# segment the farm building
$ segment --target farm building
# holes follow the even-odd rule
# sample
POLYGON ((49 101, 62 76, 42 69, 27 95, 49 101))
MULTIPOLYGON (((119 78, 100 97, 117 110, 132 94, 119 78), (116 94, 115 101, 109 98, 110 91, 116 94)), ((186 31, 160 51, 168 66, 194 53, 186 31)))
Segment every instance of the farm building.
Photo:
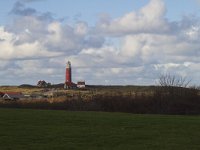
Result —
POLYGON ((3 99, 6 100, 18 100, 24 98, 24 95, 22 93, 18 92, 7 92, 3 95, 3 99))

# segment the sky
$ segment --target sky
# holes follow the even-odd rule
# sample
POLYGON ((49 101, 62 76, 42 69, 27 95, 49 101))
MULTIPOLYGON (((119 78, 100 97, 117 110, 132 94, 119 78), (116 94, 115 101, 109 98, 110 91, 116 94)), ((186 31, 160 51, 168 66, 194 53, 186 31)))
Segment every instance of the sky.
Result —
POLYGON ((114 85, 153 85, 158 84, 159 77, 164 74, 169 74, 184 77, 191 81, 191 85, 200 86, 200 0, 108 0, 42 0, 8 0, 0 2, 0 85, 5 85, 36 84, 38 80, 44 80, 53 84, 63 83, 65 79, 65 67, 68 60, 72 62, 72 79, 75 83, 80 80, 85 80, 87 84, 114 85))

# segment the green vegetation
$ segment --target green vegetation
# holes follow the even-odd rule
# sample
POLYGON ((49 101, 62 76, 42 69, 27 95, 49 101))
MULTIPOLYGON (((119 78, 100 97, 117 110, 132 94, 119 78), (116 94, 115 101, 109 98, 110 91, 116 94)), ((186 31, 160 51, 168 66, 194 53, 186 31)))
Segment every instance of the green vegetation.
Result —
POLYGON ((122 113, 85 112, 71 112, 65 111, 43 110, 10 109, 0 109, 0 150, 56 150, 65 149, 74 150, 78 149, 83 150, 147 150, 195 150, 200 149, 200 145, 199 141, 200 135, 200 116, 178 116, 156 115, 137 115, 122 113))

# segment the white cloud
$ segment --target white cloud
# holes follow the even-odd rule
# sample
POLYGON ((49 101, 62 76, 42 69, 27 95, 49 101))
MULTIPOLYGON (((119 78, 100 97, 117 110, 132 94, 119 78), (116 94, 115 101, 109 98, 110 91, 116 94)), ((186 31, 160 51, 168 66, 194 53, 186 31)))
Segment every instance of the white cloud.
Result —
POLYGON ((61 23, 57 22, 52 22, 54 23, 49 24, 47 29, 50 34, 49 37, 49 39, 47 39, 51 42, 55 42, 55 43, 60 41, 61 40, 62 40, 61 34, 62 35, 61 23))
POLYGON ((145 6, 137 12, 135 11, 129 13, 119 18, 111 20, 111 21, 105 20, 107 21, 101 21, 98 25, 98 30, 106 34, 121 35, 127 34, 144 32, 147 33, 158 32, 158 33, 167 31, 169 27, 165 18, 164 17, 166 10, 164 3, 162 0, 151 0, 149 4, 145 6))
POLYGON ((1 52, 0 50, 0 58, 1 60, 18 59, 28 59, 44 57, 51 57, 56 56, 61 54, 57 52, 50 52, 37 41, 31 43, 26 42, 28 43, 17 44, 16 46, 15 42, 18 40, 18 36, 13 33, 8 33, 10 32, 5 31, 3 27, 1 27, 0 32, 0 39, 2 39, 4 40, 0 41, 1 52))
POLYGON ((191 26, 191 28, 189 28, 189 29, 185 31, 186 37, 187 35, 189 39, 192 40, 199 40, 200 32, 200 26, 191 26))
POLYGON ((80 22, 76 24, 75 29, 75 33, 78 35, 83 36, 87 34, 88 32, 88 25, 84 22, 80 22))

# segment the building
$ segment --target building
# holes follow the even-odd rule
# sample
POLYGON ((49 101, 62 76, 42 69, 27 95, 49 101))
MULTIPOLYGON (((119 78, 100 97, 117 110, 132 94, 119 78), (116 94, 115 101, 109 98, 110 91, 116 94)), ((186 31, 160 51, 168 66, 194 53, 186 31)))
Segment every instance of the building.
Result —
POLYGON ((72 71, 71 67, 71 63, 72 62, 68 61, 66 66, 66 70, 65 83, 71 83, 72 82, 71 69, 72 71))
POLYGON ((69 89, 76 88, 76 84, 72 82, 72 70, 71 63, 72 62, 68 61, 66 67, 65 78, 65 82, 64 87, 65 89, 69 89))
POLYGON ((7 92, 3 95, 3 99, 6 100, 18 100, 24 98, 24 95, 22 93, 18 92, 7 92))
POLYGON ((86 87, 85 82, 86 81, 78 81, 77 84, 77 88, 85 88, 86 87))

